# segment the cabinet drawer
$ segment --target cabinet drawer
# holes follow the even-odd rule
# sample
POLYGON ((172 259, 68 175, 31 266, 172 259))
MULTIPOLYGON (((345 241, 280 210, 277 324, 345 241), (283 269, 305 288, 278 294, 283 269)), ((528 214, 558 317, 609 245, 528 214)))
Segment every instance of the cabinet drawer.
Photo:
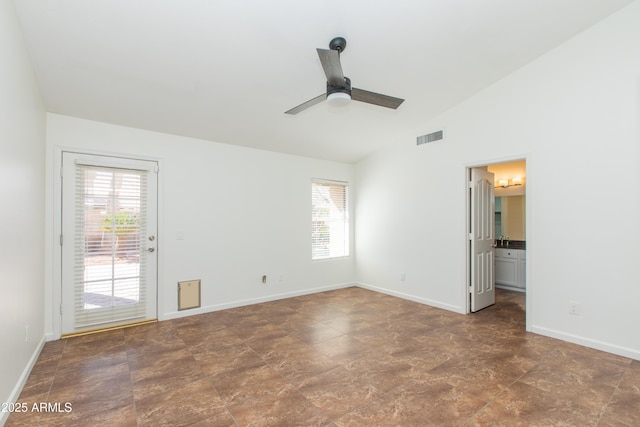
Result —
POLYGON ((517 259, 518 257, 518 252, 521 252, 517 250, 503 249, 504 248, 500 249, 496 249, 496 257, 503 258, 517 259))

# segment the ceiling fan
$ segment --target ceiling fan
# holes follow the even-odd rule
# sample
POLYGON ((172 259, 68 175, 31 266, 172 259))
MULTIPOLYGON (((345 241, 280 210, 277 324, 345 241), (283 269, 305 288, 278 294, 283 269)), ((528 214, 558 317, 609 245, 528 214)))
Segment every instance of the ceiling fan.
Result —
POLYGON ((332 39, 329 45, 329 50, 316 48, 327 79, 327 89, 325 93, 303 103, 285 112, 285 114, 289 114, 294 115, 311 107, 325 100, 338 104, 343 104, 352 99, 353 100, 395 109, 401 105, 404 99, 397 98, 352 87, 351 80, 343 75, 340 59, 340 54, 346 47, 346 40, 342 37, 337 37, 332 39))

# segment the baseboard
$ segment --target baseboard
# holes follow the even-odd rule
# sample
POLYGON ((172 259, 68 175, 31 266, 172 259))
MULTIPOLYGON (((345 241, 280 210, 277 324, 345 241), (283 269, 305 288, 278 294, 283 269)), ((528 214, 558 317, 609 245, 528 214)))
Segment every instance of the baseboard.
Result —
POLYGON ((345 283, 306 289, 299 291, 276 294, 255 298, 234 301, 226 303, 206 306, 198 308, 181 311, 177 311, 165 313, 159 316, 159 320, 169 320, 189 316, 201 314, 233 308, 273 301, 300 296, 323 292, 333 290, 356 286, 358 285, 354 283, 345 283))
MULTIPOLYGON (((536 326, 532 326, 531 332, 565 341, 629 358, 637 360, 640 360, 640 351, 617 345, 587 338, 547 328, 536 326)), ((356 283, 357 286, 374 291, 421 303, 431 306, 463 314, 465 314, 464 309, 456 306, 395 291, 363 283, 356 283)))
POLYGON ((617 345, 587 338, 581 336, 570 334, 564 332, 533 325, 531 331, 531 332, 569 342, 602 351, 637 360, 640 360, 640 351, 617 345))
POLYGON ((427 305, 462 314, 466 314, 465 308, 445 303, 438 301, 420 297, 372 285, 359 282, 354 285, 363 288, 393 296, 427 305))
POLYGON ((526 293, 526 289, 520 288, 514 286, 502 285, 497 285, 496 283, 495 288, 518 292, 525 293, 526 293))
MULTIPOLYGON (((16 403, 21 393, 32 370, 35 365, 42 350, 45 344, 45 336, 43 335, 35 349, 27 365, 23 371, 17 383, 8 398, 3 402, 10 403, 16 403)), ((0 412, 0 426, 4 426, 10 414, 9 412, 0 412)))

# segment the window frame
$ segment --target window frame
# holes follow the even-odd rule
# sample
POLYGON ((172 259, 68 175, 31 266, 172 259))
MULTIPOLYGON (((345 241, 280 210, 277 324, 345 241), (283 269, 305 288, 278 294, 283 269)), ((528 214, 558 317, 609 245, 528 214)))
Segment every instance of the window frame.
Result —
POLYGON ((350 199, 349 182, 336 180, 312 178, 311 183, 311 257, 312 261, 323 261, 349 257, 351 250, 351 239, 350 234, 351 230, 350 217, 350 199), (329 204, 319 207, 316 203, 317 197, 316 190, 316 186, 321 186, 338 188, 342 188, 343 202, 344 207, 341 209, 333 204, 329 204), (329 228, 328 232, 326 254, 319 254, 319 243, 316 239, 318 230, 317 223, 322 222, 329 228), (318 215, 318 208, 329 209, 328 216, 318 215), (337 237, 340 241, 337 244, 331 245, 331 236, 337 237), (332 234, 331 229, 337 230, 332 234))

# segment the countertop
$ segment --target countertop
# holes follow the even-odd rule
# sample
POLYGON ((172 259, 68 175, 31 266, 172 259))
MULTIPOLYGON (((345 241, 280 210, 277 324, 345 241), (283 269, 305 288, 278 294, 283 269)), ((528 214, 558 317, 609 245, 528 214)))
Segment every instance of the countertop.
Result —
POLYGON ((507 245, 507 241, 505 240, 501 246, 499 239, 496 242, 496 248, 509 249, 526 250, 526 241, 513 240, 509 240, 507 245))

